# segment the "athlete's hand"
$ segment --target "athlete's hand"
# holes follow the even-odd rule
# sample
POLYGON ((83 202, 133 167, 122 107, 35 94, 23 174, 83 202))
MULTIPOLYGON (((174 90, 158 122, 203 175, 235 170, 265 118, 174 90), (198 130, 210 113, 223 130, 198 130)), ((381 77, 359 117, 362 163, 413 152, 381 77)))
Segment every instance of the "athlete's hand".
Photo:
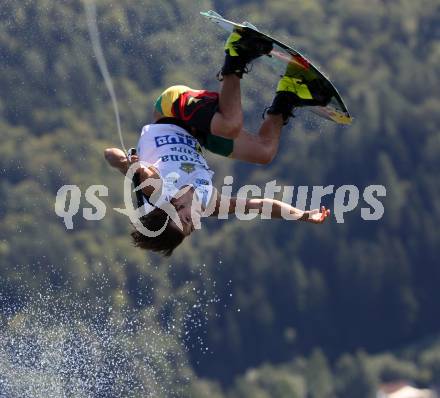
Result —
POLYGON ((129 161, 130 165, 135 163, 139 161, 139 159, 138 155, 131 155, 129 159, 129 161))
POLYGON ((305 211, 302 217, 301 216, 301 220, 312 223, 316 224, 320 224, 324 222, 326 218, 330 216, 330 210, 325 208, 326 207, 322 206, 321 209, 316 209, 309 211, 305 211))

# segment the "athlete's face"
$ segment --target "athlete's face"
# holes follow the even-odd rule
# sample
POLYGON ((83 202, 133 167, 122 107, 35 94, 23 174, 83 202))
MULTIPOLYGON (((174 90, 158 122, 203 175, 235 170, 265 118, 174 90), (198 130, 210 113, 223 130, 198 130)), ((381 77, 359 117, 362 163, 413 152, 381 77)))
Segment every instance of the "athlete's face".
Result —
POLYGON ((198 206, 193 206, 193 202, 198 200, 193 188, 189 188, 183 195, 181 195, 177 198, 171 199, 171 203, 175 208, 183 227, 183 232, 185 236, 189 236, 195 229, 194 224, 200 221, 201 216, 200 211, 197 210, 198 206))

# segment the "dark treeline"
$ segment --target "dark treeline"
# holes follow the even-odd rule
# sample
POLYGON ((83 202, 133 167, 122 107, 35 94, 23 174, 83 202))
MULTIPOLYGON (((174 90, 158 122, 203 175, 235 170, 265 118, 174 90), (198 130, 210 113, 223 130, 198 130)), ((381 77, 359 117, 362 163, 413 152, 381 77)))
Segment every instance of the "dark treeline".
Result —
MULTIPOLYGON (((234 189, 246 183, 262 185, 275 178, 280 185, 357 185, 361 200, 356 210, 345 215, 345 222, 316 226, 276 220, 247 222, 208 220, 203 230, 184 243, 169 261, 137 251, 130 245, 128 220, 111 208, 123 207, 122 177, 108 168, 102 157, 103 147, 119 145, 111 104, 91 48, 83 9, 80 1, 3 1, 0 7, 0 126, 2 141, 0 148, 0 290, 4 312, 47 288, 60 295, 67 288, 87 303, 105 297, 117 308, 156 309, 158 318, 177 319, 176 299, 192 305, 197 299, 187 285, 219 297, 210 307, 203 338, 209 352, 199 349, 197 332, 186 341, 192 368, 201 378, 193 381, 191 396, 272 397, 297 397, 370 396, 378 382, 402 378, 426 385, 439 383, 440 352, 434 339, 440 332, 440 318, 436 303, 440 301, 439 235, 440 105, 440 5, 435 0, 374 2, 340 0, 280 1, 142 1, 98 2, 98 23, 104 50, 119 99, 126 146, 134 146, 141 127, 149 122, 155 97, 170 84, 186 84, 195 88, 218 89, 215 76, 222 63, 224 32, 198 15, 201 10, 215 9, 233 20, 249 20, 263 30, 295 46, 320 65, 338 87, 356 121, 344 129, 301 113, 285 128, 278 157, 270 166, 258 167, 208 155, 220 185, 225 175, 235 175, 234 189), (54 209, 56 191, 64 184, 77 184, 83 193, 80 210, 86 205, 83 192, 93 183, 109 186, 105 219, 86 223, 79 214, 73 218, 74 229, 67 231, 54 209), (384 218, 368 223, 361 219, 362 190, 370 184, 383 184, 387 190, 384 218), (401 349, 421 341, 429 342, 406 351, 401 349), (105 275, 107 283, 102 287, 96 275, 105 275), (218 386, 229 385, 228 395, 218 386), (399 355, 382 354, 391 350, 399 355)), ((242 80, 246 125, 257 127, 264 107, 271 102, 277 78, 264 62, 256 62, 251 73, 242 80)), ((326 196, 323 203, 332 209, 334 196, 326 196)), ((186 328, 184 318, 177 327, 186 328)))

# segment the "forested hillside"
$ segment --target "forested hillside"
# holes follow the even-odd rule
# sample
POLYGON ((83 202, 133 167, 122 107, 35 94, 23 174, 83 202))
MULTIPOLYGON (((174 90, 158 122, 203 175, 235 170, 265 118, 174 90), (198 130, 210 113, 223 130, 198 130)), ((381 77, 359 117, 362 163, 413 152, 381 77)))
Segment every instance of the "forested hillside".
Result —
MULTIPOLYGON (((112 105, 92 50, 82 3, 78 0, 66 1, 34 0, 25 1, 3 0, 0 5, 0 200, 0 328, 5 344, 0 351, 0 394, 26 396, 12 380, 33 370, 42 388, 25 394, 39 396, 45 383, 72 389, 55 368, 47 375, 38 359, 51 355, 51 349, 71 333, 81 340, 102 344, 101 329, 111 331, 101 354, 116 368, 123 369, 127 378, 113 376, 105 387, 84 383, 76 396, 93 396, 290 397, 370 397, 380 382, 403 378, 425 385, 440 384, 439 312, 440 182, 440 3, 435 0, 363 1, 359 0, 183 1, 97 1, 98 24, 104 51, 117 92, 126 146, 135 146, 140 129, 150 121, 155 98, 167 87, 176 83, 217 91, 216 74, 222 64, 225 33, 198 14, 211 8, 234 20, 248 20, 266 32, 298 48, 324 70, 339 89, 356 121, 344 128, 300 112, 284 130, 279 155, 269 166, 254 166, 211 155, 207 156, 220 186, 225 175, 234 175, 234 190, 246 183, 264 186, 268 181, 297 186, 356 185, 360 191, 372 183, 386 186, 383 219, 367 222, 361 218, 360 206, 339 223, 333 218, 322 227, 278 220, 245 222, 209 220, 167 260, 133 248, 128 219, 112 209, 123 206, 123 177, 107 166, 102 155, 104 147, 119 145, 112 105), (54 209, 56 193, 63 184, 77 184, 83 194, 73 230, 67 230, 54 209), (96 183, 108 186, 107 214, 101 221, 85 221, 81 216, 86 188, 96 183), (26 355, 38 358, 31 363, 14 362, 15 342, 24 335, 36 344, 26 355)), ((256 62, 251 73, 243 78, 243 101, 246 125, 256 130, 264 107, 270 104, 278 78, 264 62, 256 62)), ((111 373, 113 368, 102 365, 97 353, 91 368, 111 373)), ((89 380, 78 368, 74 380, 89 380)), ((323 204, 333 208, 333 196, 327 196, 323 204)))

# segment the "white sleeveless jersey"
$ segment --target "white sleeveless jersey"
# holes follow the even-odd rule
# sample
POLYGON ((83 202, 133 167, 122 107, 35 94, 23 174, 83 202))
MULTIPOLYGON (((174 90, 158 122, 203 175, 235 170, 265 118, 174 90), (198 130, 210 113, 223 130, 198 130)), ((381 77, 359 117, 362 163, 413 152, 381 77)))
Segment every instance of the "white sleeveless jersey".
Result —
POLYGON ((182 187, 188 185, 193 186, 198 197, 202 204, 202 208, 206 208, 211 200, 213 190, 212 179, 214 173, 209 167, 205 159, 202 154, 202 150, 198 141, 184 129, 178 126, 171 124, 151 124, 143 127, 137 148, 139 160, 155 167, 158 171, 163 183, 163 190, 165 195, 168 200, 172 198, 182 187))

